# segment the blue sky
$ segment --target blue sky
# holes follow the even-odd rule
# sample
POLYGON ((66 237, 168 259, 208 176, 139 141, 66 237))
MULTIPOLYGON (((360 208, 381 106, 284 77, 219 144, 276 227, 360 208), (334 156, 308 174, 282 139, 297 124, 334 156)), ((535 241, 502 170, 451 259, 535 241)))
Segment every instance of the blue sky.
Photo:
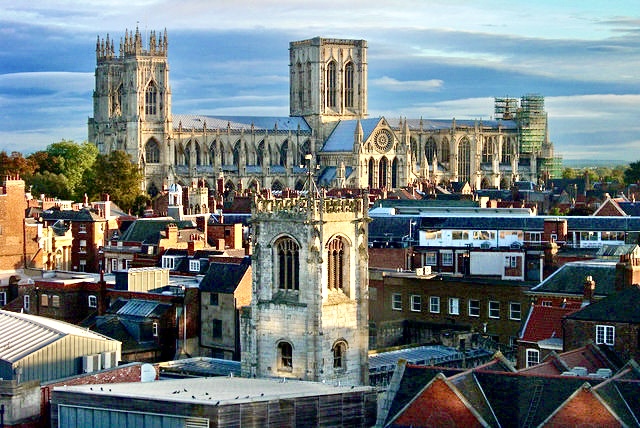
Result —
POLYGON ((186 1, 133 0, 28 2, 0 0, 0 150, 30 153, 62 139, 87 140, 87 120, 92 114, 96 37, 109 34, 119 40, 127 29, 168 31, 173 112, 225 115, 288 115, 288 42, 317 36, 368 40, 369 116, 425 118, 489 119, 493 114, 493 96, 519 97, 530 92, 544 95, 549 116, 550 136, 558 152, 566 159, 637 161, 640 157, 640 5, 637 0, 603 1, 500 1, 414 0, 394 1, 328 0, 316 2, 284 0, 186 1))

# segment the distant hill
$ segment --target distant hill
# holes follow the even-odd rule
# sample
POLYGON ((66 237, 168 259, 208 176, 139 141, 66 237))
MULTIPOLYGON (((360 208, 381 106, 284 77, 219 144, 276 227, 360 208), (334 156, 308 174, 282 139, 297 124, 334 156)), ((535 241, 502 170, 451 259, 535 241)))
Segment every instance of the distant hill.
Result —
POLYGON ((563 159, 562 163, 563 167, 574 168, 597 167, 613 167, 621 165, 628 165, 635 160, 613 160, 591 159, 563 159))

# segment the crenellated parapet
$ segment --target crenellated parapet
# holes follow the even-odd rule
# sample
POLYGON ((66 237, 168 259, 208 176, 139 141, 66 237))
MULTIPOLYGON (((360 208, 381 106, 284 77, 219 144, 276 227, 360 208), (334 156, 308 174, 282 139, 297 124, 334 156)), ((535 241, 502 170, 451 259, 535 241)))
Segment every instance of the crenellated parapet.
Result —
POLYGON ((146 48, 144 45, 142 35, 137 27, 135 32, 126 30, 124 38, 121 38, 119 46, 119 52, 117 56, 114 45, 114 40, 109 37, 109 33, 103 40, 98 36, 96 47, 96 57, 98 62, 130 56, 159 56, 166 57, 168 49, 168 40, 166 28, 163 33, 150 32, 148 42, 146 48))
POLYGON ((273 216, 287 216, 291 218, 295 218, 304 219, 315 215, 336 213, 341 214, 351 213, 358 217, 366 217, 368 208, 368 197, 347 199, 347 198, 302 197, 292 198, 284 198, 265 197, 255 194, 252 209, 252 217, 264 219, 273 216))

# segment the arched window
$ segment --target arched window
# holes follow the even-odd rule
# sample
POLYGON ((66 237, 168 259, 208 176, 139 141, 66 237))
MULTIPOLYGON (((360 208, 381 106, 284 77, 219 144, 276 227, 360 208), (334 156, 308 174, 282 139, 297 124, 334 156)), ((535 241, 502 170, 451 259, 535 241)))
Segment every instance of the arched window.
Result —
POLYGON ((512 152, 511 139, 509 138, 505 138, 503 142, 502 148, 501 161, 504 163, 509 163, 511 162, 512 152))
POLYGON ((327 66, 326 77, 326 101, 327 107, 335 108, 337 104, 337 67, 335 61, 331 61, 327 66))
POLYGON ((263 166, 264 158, 264 148, 265 144, 263 139, 258 144, 256 150, 256 161, 257 165, 262 166, 263 166))
POLYGON ((369 188, 373 188, 374 186, 374 159, 370 158, 368 162, 368 182, 369 188))
POLYGON ((347 291, 346 279, 349 273, 348 261, 345 242, 341 238, 337 237, 330 241, 327 245, 328 275, 328 290, 340 290, 347 291))
POLYGON ((391 171, 391 181, 392 179, 391 188, 395 188, 399 187, 398 184, 399 163, 397 158, 394 158, 392 162, 391 171))
POLYGON ((145 115, 157 115, 157 89, 155 84, 152 80, 148 85, 145 92, 145 115))
POLYGON ((296 181, 296 182, 294 187, 296 191, 300 191, 304 190, 304 182, 301 180, 296 181))
POLYGON ((277 344, 278 364, 278 370, 285 371, 292 371, 293 364, 292 355, 292 346, 289 342, 282 341, 277 344))
POLYGON ((332 349, 333 357, 333 368, 336 370, 346 370, 346 364, 347 342, 340 340, 335 343, 332 349))
POLYGON ((282 290, 299 290, 299 248, 297 243, 292 238, 284 237, 276 241, 275 245, 276 261, 277 265, 276 266, 278 288, 282 290))
POLYGON ((307 140, 300 146, 298 153, 298 160, 297 164, 306 166, 307 162, 305 158, 306 154, 310 154, 310 142, 311 141, 307 140))
POLYGON ((145 149, 145 159, 146 163, 160 163, 160 153, 159 146, 156 140, 152 139, 147 142, 145 149))
POLYGON ((201 152, 200 146, 198 142, 196 140, 193 144, 195 154, 196 160, 195 158, 196 164, 198 166, 202 165, 201 152))
POLYGON ((431 137, 430 136, 425 145, 425 156, 428 162, 428 163, 432 163, 435 155, 437 158, 437 146, 435 140, 431 137))
POLYGON ((281 146, 280 148, 279 159, 279 165, 284 166, 288 165, 287 164, 287 157, 288 145, 288 141, 284 141, 281 146))
POLYGON ((297 92, 299 105, 301 110, 305 109, 304 108, 304 87, 305 89, 304 80, 304 74, 302 65, 299 61, 296 65, 296 70, 297 74, 298 84, 297 92))
POLYGON ((465 136, 460 142, 458 148, 458 182, 467 182, 470 180, 471 172, 471 145, 469 139, 465 136))
POLYGON ((345 77, 345 106, 350 108, 354 106, 354 66, 352 62, 346 64, 344 73, 345 77))
POLYGON ((240 155, 241 145, 240 141, 237 141, 233 149, 233 165, 237 166, 238 168, 240 165, 240 155))
POLYGON ((449 140, 445 137, 443 139, 441 143, 441 156, 438 156, 439 161, 445 163, 449 163, 450 153, 449 140))
POLYGON ((492 161, 492 157, 493 153, 491 140, 487 137, 483 143, 482 152, 482 157, 481 162, 484 163, 489 163, 492 161))
POLYGON ((272 183, 271 190, 276 191, 282 191, 283 189, 283 185, 277 180, 272 183))
POLYGON ((312 78, 312 68, 311 63, 309 60, 306 64, 306 80, 307 84, 306 86, 307 96, 307 100, 309 100, 310 104, 312 99, 311 92, 312 84, 311 86, 312 78))
POLYGON ((387 177, 388 161, 386 157, 384 157, 379 161, 378 180, 378 188, 383 188, 387 186, 387 177))
POLYGON ((191 145, 192 144, 188 143, 185 148, 184 151, 184 160, 183 164, 190 167, 191 165, 191 145))
POLYGON ((122 114, 122 83, 116 89, 116 90, 112 92, 111 97, 111 116, 117 116, 122 114))

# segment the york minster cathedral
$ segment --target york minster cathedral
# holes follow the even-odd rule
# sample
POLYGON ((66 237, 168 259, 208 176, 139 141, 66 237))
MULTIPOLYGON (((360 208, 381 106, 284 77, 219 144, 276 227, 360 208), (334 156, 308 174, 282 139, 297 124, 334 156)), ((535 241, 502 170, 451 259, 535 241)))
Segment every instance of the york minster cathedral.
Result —
POLYGON ((314 38, 290 43, 290 115, 285 117, 214 116, 172 113, 169 74, 167 32, 151 32, 146 41, 137 30, 125 33, 116 51, 115 41, 108 36, 97 41, 93 116, 88 123, 89 141, 95 143, 103 154, 119 149, 128 152, 144 171, 146 190, 153 195, 171 183, 185 184, 204 179, 211 188, 221 179, 226 189, 302 189, 311 168, 319 185, 329 188, 337 187, 390 189, 428 183, 433 185, 453 182, 468 183, 473 188, 509 188, 516 180, 539 182, 554 174, 558 164, 549 137, 543 96, 533 94, 517 98, 496 98, 493 120, 473 120, 369 117, 367 113, 367 41, 361 40, 314 38))

